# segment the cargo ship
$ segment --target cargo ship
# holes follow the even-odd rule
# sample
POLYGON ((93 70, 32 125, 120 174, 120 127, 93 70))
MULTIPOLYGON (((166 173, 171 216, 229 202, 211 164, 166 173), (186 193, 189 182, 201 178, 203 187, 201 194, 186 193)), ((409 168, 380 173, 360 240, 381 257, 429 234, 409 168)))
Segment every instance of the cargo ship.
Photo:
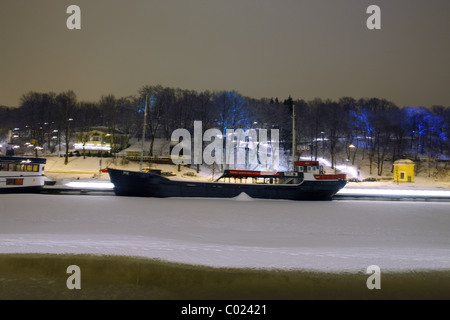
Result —
POLYGON ((115 195, 121 196, 156 197, 160 198, 175 197, 222 198, 234 198, 245 192, 250 198, 263 199, 306 200, 331 200, 336 193, 346 185, 347 179, 345 174, 327 174, 318 161, 295 161, 292 172, 272 172, 241 170, 225 170, 221 176, 214 181, 179 180, 163 176, 160 170, 150 170, 149 172, 108 169, 108 174, 113 185, 115 195))

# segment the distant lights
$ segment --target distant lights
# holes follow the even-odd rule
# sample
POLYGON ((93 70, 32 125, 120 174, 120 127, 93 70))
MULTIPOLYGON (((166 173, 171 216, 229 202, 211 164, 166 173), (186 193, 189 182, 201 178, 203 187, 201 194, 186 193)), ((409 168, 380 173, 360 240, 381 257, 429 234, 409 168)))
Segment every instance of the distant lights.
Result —
POLYGON ((87 143, 84 147, 82 143, 78 143, 73 145, 76 150, 82 150, 80 149, 89 150, 95 150, 110 151, 111 149, 110 144, 105 144, 105 146, 99 146, 91 143, 87 143))

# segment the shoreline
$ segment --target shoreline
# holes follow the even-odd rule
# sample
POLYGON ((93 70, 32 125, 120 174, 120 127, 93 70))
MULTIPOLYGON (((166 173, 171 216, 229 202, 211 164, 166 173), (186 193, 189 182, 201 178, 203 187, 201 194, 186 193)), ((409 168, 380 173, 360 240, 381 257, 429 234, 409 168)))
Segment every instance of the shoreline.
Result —
POLYGON ((421 270, 394 272, 380 272, 379 289, 370 289, 368 283, 371 272, 336 272, 297 270, 273 270, 242 268, 220 268, 169 262, 156 259, 122 256, 78 254, 0 254, 0 266, 1 282, 0 299, 7 300, 188 300, 314 300, 415 300, 438 300, 450 298, 450 270, 421 270), (67 271, 69 266, 78 266, 80 270, 80 290, 69 290, 67 282, 72 273, 67 271))
MULTIPOLYGON (((64 181, 74 181, 78 180, 87 181, 105 181, 110 179, 106 172, 101 172, 100 169, 111 168, 139 171, 140 163, 135 161, 126 161, 123 164, 121 159, 110 158, 88 157, 84 160, 82 156, 69 158, 69 163, 64 165, 64 157, 49 156, 47 160, 45 175, 49 180, 55 180, 59 184, 64 181)), ((443 190, 450 190, 450 176, 446 179, 437 179, 427 176, 426 172, 420 175, 416 175, 415 182, 410 183, 406 182, 402 182, 398 183, 393 181, 393 177, 389 175, 378 177, 379 181, 374 181, 348 182, 344 189, 361 188, 388 189, 443 190)), ((217 171, 213 174, 210 168, 202 167, 200 173, 197 173, 195 168, 187 166, 181 166, 179 172, 177 165, 163 164, 154 164, 144 163, 144 167, 150 167, 153 169, 160 169, 164 172, 172 172, 174 179, 210 181, 218 177, 217 171)))

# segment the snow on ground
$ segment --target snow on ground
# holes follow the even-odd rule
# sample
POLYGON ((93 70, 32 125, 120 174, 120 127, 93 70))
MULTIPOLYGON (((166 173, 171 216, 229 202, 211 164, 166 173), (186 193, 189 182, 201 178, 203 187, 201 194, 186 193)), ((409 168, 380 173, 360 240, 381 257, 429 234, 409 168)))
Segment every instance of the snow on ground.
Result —
MULTIPOLYGON (((139 170, 141 163, 131 161, 125 164, 120 159, 92 157, 70 157, 68 165, 64 165, 64 157, 48 157, 45 171, 48 178, 54 180, 58 180, 58 184, 66 183, 69 181, 82 180, 86 181, 99 180, 105 180, 109 181, 109 177, 107 173, 99 173, 100 168, 119 168, 129 170, 139 170)), ((446 190, 450 190, 450 181, 437 181, 431 178, 416 176, 414 183, 397 183, 390 180, 370 182, 349 182, 345 188, 396 189, 421 189, 425 190, 429 189, 446 190)), ((177 166, 165 164, 152 164, 151 168, 156 169, 160 169, 164 172, 171 172, 175 173, 174 179, 194 179, 208 181, 219 177, 217 170, 213 173, 210 167, 201 166, 201 172, 197 173, 194 167, 181 166, 179 172, 177 166), (187 175, 185 173, 195 174, 195 176, 187 175)), ((142 167, 148 167, 149 163, 144 163, 142 167)), ((332 173, 331 168, 326 171, 332 173)))
POLYGON ((254 200, 242 195, 234 199, 193 199, 171 198, 166 199, 84 195, 13 194, 0 196, 2 207, 0 214, 0 253, 79 253, 138 256, 185 263, 227 267, 302 269, 326 271, 365 271, 368 266, 377 265, 383 270, 450 269, 450 202, 336 201, 321 202, 269 200, 254 200))
MULTIPOLYGON (((100 172, 100 169, 109 168, 116 168, 139 171, 141 164, 137 161, 128 161, 124 164, 121 159, 93 157, 88 157, 84 158, 82 157, 69 157, 69 162, 65 166, 63 157, 48 157, 45 169, 45 175, 51 180, 57 180, 57 183, 78 180, 109 180, 108 174, 100 172)), ((153 169, 160 169, 164 172, 170 172, 176 174, 175 178, 180 179, 192 179, 211 180, 213 177, 218 179, 218 172, 213 176, 211 172, 205 168, 203 172, 197 174, 195 168, 190 168, 186 166, 181 166, 179 171, 177 165, 161 164, 151 164, 144 162, 143 168, 149 167, 153 169), (190 174, 195 174, 195 176, 189 175, 190 174)))
MULTIPOLYGON (((113 187, 109 180, 109 175, 104 172, 100 172, 100 168, 120 168, 128 170, 140 170, 140 163, 136 161, 123 162, 121 159, 89 157, 70 157, 67 165, 64 164, 64 158, 60 157, 47 157, 46 174, 49 180, 56 180, 56 187, 77 187, 89 189, 96 188, 106 189, 113 187)), ((450 198, 450 182, 446 181, 435 181, 435 179, 417 176, 414 183, 398 183, 387 180, 371 182, 348 182, 345 188, 338 192, 339 195, 360 196, 360 195, 375 196, 384 195, 393 196, 394 194, 398 196, 414 196, 421 197, 426 196, 443 197, 450 198)), ((219 173, 217 167, 213 173, 211 167, 201 166, 199 174, 196 172, 195 167, 182 166, 178 168, 176 165, 160 164, 151 164, 151 168, 156 169, 160 169, 164 172, 169 172, 173 174, 172 179, 210 181, 219 177, 219 173)), ((149 163, 144 163, 143 168, 149 166, 149 163)), ((327 172, 332 172, 330 168, 327 172)))

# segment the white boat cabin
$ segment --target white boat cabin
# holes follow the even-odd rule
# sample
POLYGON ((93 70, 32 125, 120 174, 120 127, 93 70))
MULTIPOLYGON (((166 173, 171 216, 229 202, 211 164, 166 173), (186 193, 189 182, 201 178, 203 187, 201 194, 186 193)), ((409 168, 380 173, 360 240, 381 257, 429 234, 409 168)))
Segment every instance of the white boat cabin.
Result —
POLYGON ((20 157, 12 156, 0 156, 0 192, 40 191, 43 188, 45 179, 44 170, 46 162, 45 158, 20 157))

